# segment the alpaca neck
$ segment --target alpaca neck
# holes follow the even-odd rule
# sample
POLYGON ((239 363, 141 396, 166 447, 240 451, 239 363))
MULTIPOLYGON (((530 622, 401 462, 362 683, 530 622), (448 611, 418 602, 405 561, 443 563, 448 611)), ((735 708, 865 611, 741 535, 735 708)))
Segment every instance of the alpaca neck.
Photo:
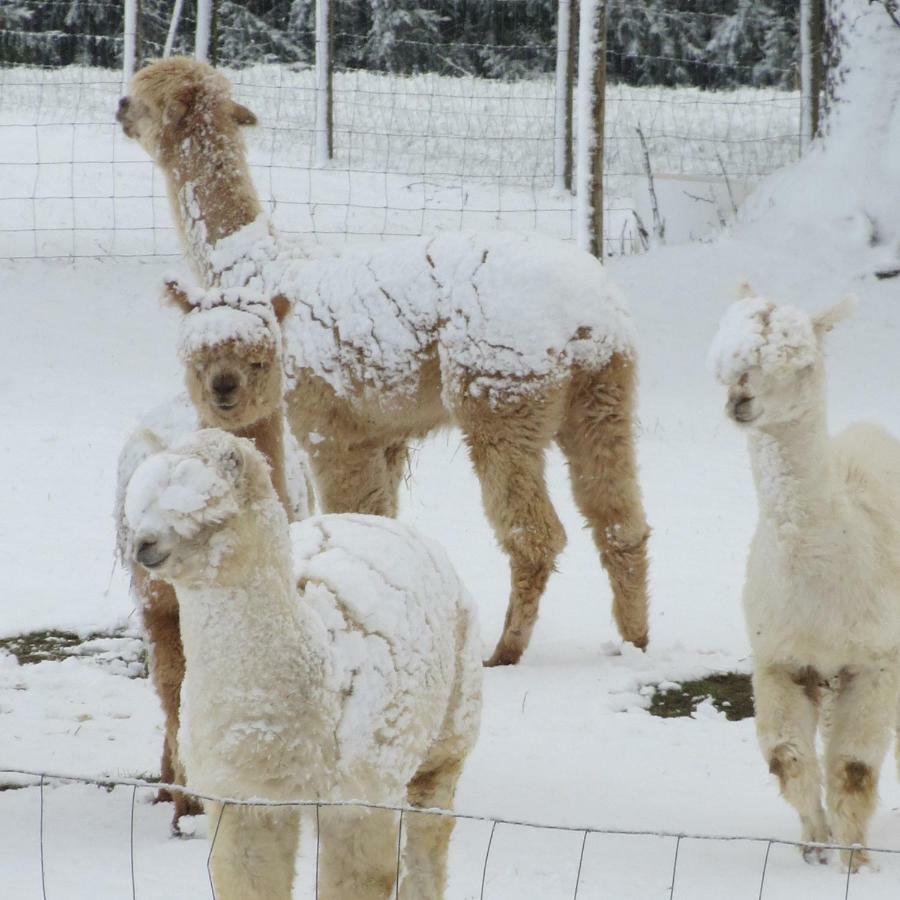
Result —
POLYGON ((750 433, 750 445, 753 473, 759 499, 760 517, 784 539, 807 537, 828 521, 832 498, 827 429, 824 402, 817 408, 809 410, 801 417, 788 423, 761 428, 750 433))
POLYGON ((287 487, 285 466, 284 423, 283 411, 279 407, 267 417, 242 430, 235 432, 237 436, 247 438, 253 441, 256 447, 265 457, 271 468, 271 480, 276 493, 290 521, 294 521, 294 512, 287 487))
POLYGON ((311 610, 300 600, 293 575, 289 533, 285 517, 274 498, 251 506, 233 526, 234 532, 222 536, 234 544, 215 568, 199 583, 176 584, 189 690, 204 696, 216 696, 225 684, 250 705, 267 692, 283 695, 286 663, 309 674, 309 682, 301 686, 305 694, 316 694, 315 673, 323 674, 330 654, 311 610))
POLYGON ((262 214, 262 208, 247 167, 245 150, 240 138, 219 133, 206 133, 202 131, 185 140, 178 149, 174 161, 165 167, 170 201, 186 254, 202 283, 209 285, 219 284, 221 272, 212 252, 218 242, 254 222, 262 214))

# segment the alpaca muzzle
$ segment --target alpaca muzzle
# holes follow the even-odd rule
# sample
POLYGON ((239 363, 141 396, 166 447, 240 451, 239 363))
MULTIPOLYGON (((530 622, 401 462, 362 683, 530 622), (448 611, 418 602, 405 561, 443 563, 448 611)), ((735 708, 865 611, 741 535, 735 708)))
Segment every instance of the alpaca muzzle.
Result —
POLYGON ((163 550, 155 540, 144 540, 139 543, 134 554, 136 561, 148 569, 154 569, 161 565, 170 555, 168 551, 163 550))

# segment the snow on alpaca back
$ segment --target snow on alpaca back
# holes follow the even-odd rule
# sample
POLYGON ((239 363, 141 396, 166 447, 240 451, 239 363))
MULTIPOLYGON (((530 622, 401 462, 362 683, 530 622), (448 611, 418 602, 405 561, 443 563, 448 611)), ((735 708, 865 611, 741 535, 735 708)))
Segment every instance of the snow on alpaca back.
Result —
POLYGON ((131 477, 126 491, 124 511, 127 523, 133 534, 156 533, 170 530, 184 538, 192 538, 206 525, 220 523, 238 512, 238 505, 232 485, 208 464, 199 459, 166 452, 154 455, 143 461, 131 477))
MULTIPOLYGON (((397 749, 372 743, 373 733, 414 740, 419 723, 397 715, 405 691, 427 674, 430 659, 441 658, 480 668, 480 650, 471 602, 443 550, 395 521, 378 517, 347 514, 315 517, 292 527, 294 571, 305 600, 323 621, 333 646, 338 682, 329 686, 343 695, 341 720, 336 732, 342 763, 351 765, 363 755, 379 754, 378 765, 390 766, 397 749), (463 646, 459 646, 460 606, 469 625, 463 646)), ((458 715, 475 715, 473 710, 463 709, 458 715)))
POLYGON ((287 381, 304 369, 310 369, 342 396, 352 395, 353 383, 407 393, 415 392, 423 357, 438 350, 445 390, 457 390, 468 372, 482 376, 468 387, 474 393, 524 394, 549 380, 565 377, 573 363, 599 367, 618 351, 629 356, 635 347, 632 323, 624 301, 607 279, 602 263, 571 246, 534 235, 505 232, 442 234, 367 248, 350 248, 313 259, 302 249, 273 236, 261 218, 219 242, 211 252, 220 283, 272 295, 282 292, 293 301, 293 313, 283 325, 287 381))
POLYGON ((766 375, 785 374, 792 370, 799 370, 815 363, 820 352, 810 316, 801 310, 790 306, 777 306, 760 297, 747 297, 734 302, 725 313, 709 350, 708 362, 719 382, 725 385, 735 384, 748 369, 758 368, 766 375))

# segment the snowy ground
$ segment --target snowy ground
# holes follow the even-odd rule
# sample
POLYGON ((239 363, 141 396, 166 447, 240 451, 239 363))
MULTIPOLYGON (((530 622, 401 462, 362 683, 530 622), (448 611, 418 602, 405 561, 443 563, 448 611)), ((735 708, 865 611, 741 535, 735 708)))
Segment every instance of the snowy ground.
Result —
MULTIPOLYGON (((826 235, 746 225, 713 244, 694 244, 613 261, 609 267, 630 298, 641 338, 640 458, 652 538, 652 644, 646 655, 619 646, 609 615, 610 590, 570 498, 562 459, 552 455, 548 477, 570 539, 545 596, 533 644, 520 667, 487 671, 483 733, 462 780, 457 808, 474 814, 603 828, 796 838, 799 829, 758 754, 751 719, 732 723, 706 705, 693 718, 659 719, 648 715, 646 685, 733 669, 750 670, 738 599, 755 504, 743 439, 722 415, 724 397, 705 368, 706 347, 741 275, 772 297, 810 307, 825 306, 850 289, 863 299, 857 315, 831 336, 830 395, 833 428, 870 416, 900 433, 897 282, 871 279, 865 252, 826 235)), ((47 628, 89 632, 137 628, 125 576, 113 566, 112 504, 117 451, 142 411, 181 388, 175 349, 176 314, 158 306, 158 284, 172 261, 82 260, 75 262, 0 261, 0 359, 2 502, 0 561, 5 598, 0 608, 0 636, 47 628)), ((47 897, 98 900, 131 896, 132 853, 138 898, 207 897, 206 841, 168 838, 168 808, 149 805, 146 791, 114 790, 50 783, 0 793, 0 864, 6 897, 40 897, 43 866, 47 897)), ((23 665, 0 653, 0 767, 121 777, 152 776, 158 771, 162 719, 148 680, 136 678, 138 645, 127 638, 97 643, 67 661, 23 665)), ((486 652, 498 636, 506 603, 507 569, 481 511, 478 487, 456 433, 445 433, 415 450, 401 517, 444 543, 478 603, 486 652)), ((484 898, 572 898, 583 835, 500 825, 493 836, 484 898)), ((676 849, 674 838, 593 835, 587 840, 578 898, 668 898, 676 849)), ((758 898, 766 843, 681 841, 672 897, 679 898, 758 898)), ((808 868, 790 847, 771 848, 762 897, 793 900, 843 898, 846 880, 835 867, 808 868)), ((479 897, 489 824, 461 823, 454 839, 450 897, 479 897)), ((870 842, 900 850, 900 792, 888 761, 870 842)), ((881 873, 853 877, 850 898, 896 897, 900 857, 880 856, 881 873)), ((308 845, 297 896, 311 896, 308 845)))

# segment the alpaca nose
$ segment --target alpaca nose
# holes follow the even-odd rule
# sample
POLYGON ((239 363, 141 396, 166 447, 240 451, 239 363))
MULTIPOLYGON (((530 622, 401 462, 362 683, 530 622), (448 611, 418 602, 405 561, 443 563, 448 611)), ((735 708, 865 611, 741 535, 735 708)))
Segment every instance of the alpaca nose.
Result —
POLYGON ((232 373, 223 373, 216 376, 213 380, 212 387, 216 394, 222 397, 226 397, 237 389, 238 385, 238 380, 232 373))
POLYGON ((160 548, 156 539, 145 539, 138 542, 135 554, 135 559, 142 565, 148 568, 153 568, 165 561, 169 554, 160 548))
POLYGON ((753 415, 752 408, 753 398, 748 396, 739 396, 732 401, 731 406, 732 415, 738 422, 749 422, 753 415))
POLYGON ((120 98, 116 115, 117 120, 121 121, 122 116, 126 113, 128 109, 130 104, 130 100, 128 96, 124 96, 120 98))

